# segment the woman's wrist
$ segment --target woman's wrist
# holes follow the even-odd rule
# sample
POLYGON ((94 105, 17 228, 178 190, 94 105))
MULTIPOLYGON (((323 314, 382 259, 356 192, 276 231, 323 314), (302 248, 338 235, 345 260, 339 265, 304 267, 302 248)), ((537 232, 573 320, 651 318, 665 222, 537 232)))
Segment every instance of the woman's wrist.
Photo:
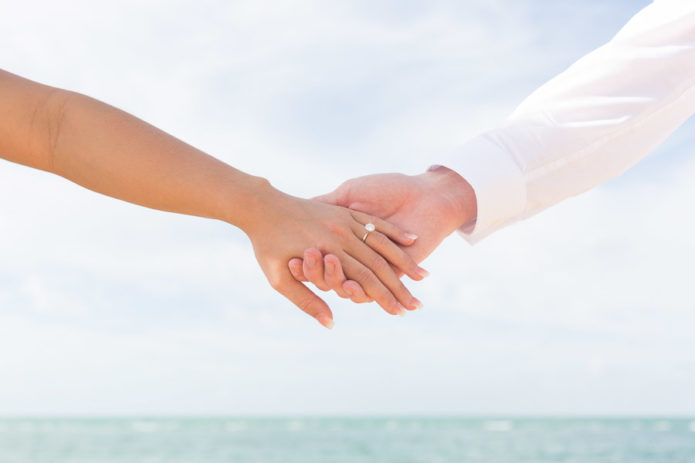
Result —
POLYGON ((277 203, 285 194, 274 188, 267 179, 243 173, 243 178, 237 178, 231 181, 229 186, 223 194, 223 199, 218 218, 241 229, 248 235, 252 234, 267 219, 270 206, 277 203))

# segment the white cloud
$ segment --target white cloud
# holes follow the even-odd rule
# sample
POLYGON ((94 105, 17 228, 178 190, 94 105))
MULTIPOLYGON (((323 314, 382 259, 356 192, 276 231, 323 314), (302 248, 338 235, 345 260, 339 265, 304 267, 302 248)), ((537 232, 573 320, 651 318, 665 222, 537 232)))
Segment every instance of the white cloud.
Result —
MULTIPOLYGON (((692 313, 688 256, 695 255, 691 238, 695 220, 690 214, 695 165, 684 161, 692 144, 692 124, 660 151, 665 160, 650 159, 623 178, 495 235, 474 248, 452 237, 426 263, 434 276, 412 288, 427 304, 426 310, 396 320, 372 306, 350 306, 329 295, 339 326, 326 333, 267 286, 243 234, 224 224, 149 211, 86 192, 58 178, 7 164, 0 165, 0 351, 0 413, 350 413, 693 412, 692 313)), ((11 4, 0 19, 4 39, 3 60, 8 70, 84 92, 124 108, 239 167, 269 177, 276 185, 303 196, 328 190, 349 176, 385 170, 419 171, 472 134, 498 121, 538 84, 611 35, 637 7, 629 2, 559 5, 483 0, 476 2, 264 2, 87 2, 11 4), (587 23, 596 25, 590 38, 584 31, 587 23)))

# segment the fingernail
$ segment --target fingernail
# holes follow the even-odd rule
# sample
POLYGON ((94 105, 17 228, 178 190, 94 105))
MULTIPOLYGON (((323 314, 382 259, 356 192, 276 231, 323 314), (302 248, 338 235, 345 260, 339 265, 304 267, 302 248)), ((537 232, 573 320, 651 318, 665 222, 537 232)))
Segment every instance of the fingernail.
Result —
POLYGON ((416 240, 418 239, 418 235, 410 233, 407 233, 405 234, 406 238, 407 238, 411 240, 416 240))
POLYGON ((400 304, 398 302, 395 306, 395 314, 400 316, 403 317, 404 317, 406 313, 406 309, 400 304))
POLYGON ((331 261, 331 263, 326 264, 326 275, 333 275, 334 271, 334 265, 331 261))
POLYGON ((429 276, 430 274, 428 271, 421 267, 417 267, 416 272, 420 277, 424 279, 425 278, 429 276))
POLYGON ((345 293, 347 294, 348 298, 352 298, 354 295, 352 291, 348 289, 344 289, 345 293))
POLYGON ((330 330, 331 328, 332 330, 335 325, 335 324, 333 320, 330 316, 326 315, 318 315, 317 319, 321 325, 330 330))
POLYGON ((413 298, 411 302, 412 306, 414 306, 416 310, 421 310, 423 307, 423 305, 421 301, 416 298, 413 298))
POLYGON ((313 268, 315 264, 315 259, 313 255, 310 255, 305 259, 306 263, 309 268, 313 268))

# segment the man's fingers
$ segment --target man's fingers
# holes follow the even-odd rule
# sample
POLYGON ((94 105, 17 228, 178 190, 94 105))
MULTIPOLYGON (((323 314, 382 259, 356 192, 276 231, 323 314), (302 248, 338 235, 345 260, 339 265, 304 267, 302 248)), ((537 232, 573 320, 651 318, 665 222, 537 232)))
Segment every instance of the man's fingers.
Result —
MULTIPOLYGON (((375 301, 367 295, 359 283, 353 280, 347 280, 344 273, 343 268, 338 257, 332 254, 327 254, 324 258, 324 280, 329 287, 333 290, 341 297, 350 299, 353 303, 369 303, 375 301)), ((290 260, 288 266, 293 277, 298 281, 309 281, 304 274, 303 267, 303 259, 295 258, 290 260)))
POLYGON ((344 204, 341 204, 341 196, 335 191, 314 197, 312 199, 329 204, 336 205, 344 206, 344 204))
POLYGON ((304 274, 303 269, 303 259, 297 258, 293 258, 288 262, 288 267, 291 273, 295 280, 304 282, 308 281, 304 274))
POLYGON ((340 261, 336 255, 328 254, 323 258, 324 262, 324 279, 327 285, 338 294, 341 298, 349 298, 349 294, 343 289, 343 284, 346 279, 340 261))
POLYGON ((365 291, 359 283, 353 280, 346 280, 343 284, 343 288, 345 292, 349 295, 351 301, 355 303, 366 303, 373 302, 373 299, 366 295, 365 291))
POLYGON ((322 252, 316 248, 309 248, 304 251, 303 268, 303 273, 307 280, 311 282, 319 289, 323 291, 327 291, 331 289, 324 279, 324 264, 322 252))
MULTIPOLYGON (((335 255, 328 254, 323 258, 324 274, 323 279, 330 289, 334 290, 340 297, 352 299, 355 303, 364 302, 371 302, 366 296, 358 284, 355 292, 358 298, 351 298, 350 294, 344 289, 344 284, 346 280, 342 267, 339 260, 335 255)), ((293 277, 298 281, 315 283, 307 278, 304 273, 304 260, 299 258, 293 258, 288 262, 288 267, 293 277)))
POLYGON ((332 313, 327 304, 304 285, 287 274, 286 278, 283 278, 280 283, 273 285, 274 288, 292 302, 303 311, 317 320, 320 324, 329 329, 333 329, 334 323, 332 313))

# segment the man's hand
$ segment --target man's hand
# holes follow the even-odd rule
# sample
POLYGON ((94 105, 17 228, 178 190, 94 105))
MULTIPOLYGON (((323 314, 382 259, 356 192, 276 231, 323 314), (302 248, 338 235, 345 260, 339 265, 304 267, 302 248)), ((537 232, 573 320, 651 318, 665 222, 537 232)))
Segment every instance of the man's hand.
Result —
MULTIPOLYGON (((477 216, 476 199, 472 188, 463 178, 450 169, 440 167, 414 177, 401 174, 378 174, 353 179, 346 182, 333 192, 316 198, 321 201, 349 208, 382 218, 419 237, 414 244, 403 248, 417 263, 422 262, 448 235, 477 216)), ((330 254, 324 256, 315 248, 305 250, 304 259, 293 259, 288 263, 293 276, 300 281, 310 281, 322 289, 334 289, 341 297, 349 297, 355 302, 367 302, 371 300, 365 294, 360 285, 353 281, 345 279, 339 260, 330 254)))

